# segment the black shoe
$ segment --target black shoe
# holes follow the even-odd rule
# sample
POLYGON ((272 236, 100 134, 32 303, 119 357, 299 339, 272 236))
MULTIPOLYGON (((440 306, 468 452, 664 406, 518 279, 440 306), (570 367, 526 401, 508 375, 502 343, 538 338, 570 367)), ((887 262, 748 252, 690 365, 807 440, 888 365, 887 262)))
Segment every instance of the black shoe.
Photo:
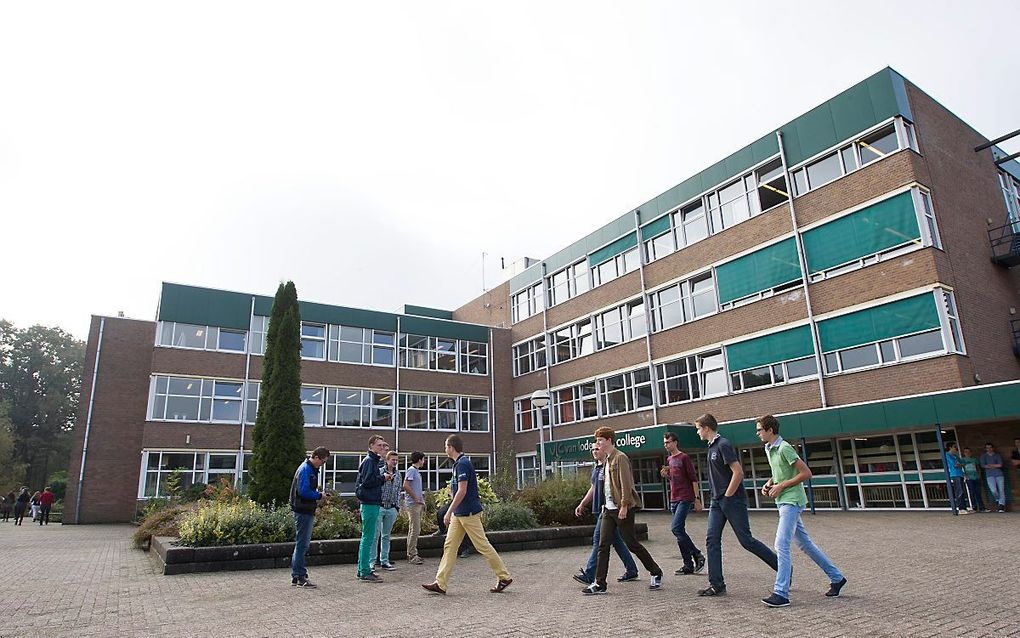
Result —
POLYGON ((385 563, 381 565, 381 569, 388 571, 396 571, 396 567, 390 563, 385 563))
POLYGON ((775 608, 780 607, 785 607, 790 605, 790 601, 786 598, 774 593, 766 598, 760 599, 766 606, 775 608))
POLYGON ((581 590, 584 595, 601 595, 607 593, 607 586, 600 586, 595 583, 592 583, 588 586, 581 590))
POLYGON ((675 571, 675 575, 692 575, 696 572, 691 568, 689 567, 685 566, 675 571))
POLYGON ((706 557, 702 554, 698 554, 694 557, 695 561, 694 573, 702 573, 706 565, 706 557))
POLYGON ((310 581, 307 577, 302 577, 298 579, 296 583, 292 583, 294 586, 308 588, 316 588, 317 586, 310 581))
POLYGON ((638 580, 640 574, 636 573, 630 574, 625 573, 625 574, 618 578, 617 577, 617 582, 629 582, 638 580))
POLYGON ((592 583, 587 579, 585 574, 583 570, 582 570, 572 576, 575 581, 583 585, 587 586, 592 583))
POLYGON ((384 580, 373 572, 371 572, 367 575, 361 576, 359 574, 358 579, 363 582, 374 583, 378 583, 384 580))
POLYGON ((841 589, 847 584, 847 580, 844 576, 838 583, 831 583, 829 590, 825 594, 826 597, 840 597, 841 589))
POLYGON ((704 589, 698 591, 698 595, 702 597, 707 597, 724 595, 726 594, 726 590, 725 586, 718 588, 710 585, 708 588, 704 589))

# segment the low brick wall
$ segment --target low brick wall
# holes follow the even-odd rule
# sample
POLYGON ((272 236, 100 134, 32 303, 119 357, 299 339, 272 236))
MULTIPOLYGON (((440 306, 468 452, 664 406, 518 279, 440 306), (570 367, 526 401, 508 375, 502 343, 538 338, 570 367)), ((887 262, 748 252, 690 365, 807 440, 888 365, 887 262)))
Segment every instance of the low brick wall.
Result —
MULTIPOLYGON (((168 575, 203 572, 282 568, 290 567, 294 543, 276 543, 194 548, 174 545, 177 539, 169 537, 153 537, 150 550, 163 574, 168 575)), ((487 537, 494 547, 501 552, 548 549, 561 547, 590 545, 593 525, 488 532, 487 537)), ((352 564, 357 562, 359 539, 312 541, 307 554, 307 565, 352 564)), ((419 554, 425 557, 441 557, 444 536, 425 536, 418 539, 419 554)), ((393 560, 406 559, 406 536, 392 538, 390 555, 393 560)), ((648 536, 647 523, 635 523, 638 539, 645 540, 648 536)))

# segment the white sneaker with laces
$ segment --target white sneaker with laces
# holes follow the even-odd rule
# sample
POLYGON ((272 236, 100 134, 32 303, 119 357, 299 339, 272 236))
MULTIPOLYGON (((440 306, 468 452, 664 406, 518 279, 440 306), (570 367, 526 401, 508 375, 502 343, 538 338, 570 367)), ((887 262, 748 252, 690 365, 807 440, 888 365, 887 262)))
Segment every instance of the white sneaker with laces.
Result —
POLYGON ((653 590, 657 590, 661 588, 662 579, 662 575, 651 575, 650 580, 649 589, 653 590))

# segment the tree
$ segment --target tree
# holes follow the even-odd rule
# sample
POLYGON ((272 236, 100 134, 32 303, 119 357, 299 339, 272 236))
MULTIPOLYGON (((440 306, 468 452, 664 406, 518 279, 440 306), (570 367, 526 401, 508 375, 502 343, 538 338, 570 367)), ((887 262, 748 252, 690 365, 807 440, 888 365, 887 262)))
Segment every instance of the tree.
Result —
POLYGON ((304 439, 304 418, 300 397, 301 386, 300 369, 300 316, 296 289, 292 281, 278 287, 270 317, 259 398, 259 405, 253 432, 253 449, 250 496, 259 503, 286 502, 289 497, 289 490, 294 471, 306 454, 304 439))
POLYGON ((36 325, 25 329, 18 329, 9 322, 0 320, 0 402, 7 405, 15 457, 19 462, 28 464, 24 481, 33 488, 40 487, 52 471, 66 468, 72 440, 71 434, 75 421, 80 398, 81 380, 86 345, 63 330, 36 325))
POLYGON ((490 483, 495 493, 502 502, 509 502, 516 493, 517 486, 516 479, 516 451, 513 441, 505 441, 496 452, 495 465, 495 471, 491 474, 490 483))
POLYGON ((7 408, 4 404, 0 404, 0 494, 6 494, 19 488, 24 484, 25 464, 20 462, 15 452, 15 440, 13 435, 10 421, 7 415, 7 408))

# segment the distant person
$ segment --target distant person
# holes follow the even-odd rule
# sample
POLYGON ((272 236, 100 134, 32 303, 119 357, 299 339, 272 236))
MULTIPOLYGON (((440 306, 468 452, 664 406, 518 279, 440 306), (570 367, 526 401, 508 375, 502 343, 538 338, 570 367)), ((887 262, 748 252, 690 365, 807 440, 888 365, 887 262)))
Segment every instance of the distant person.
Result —
POLYGON ((791 541, 795 541, 798 547, 819 566, 830 580, 829 590, 825 593, 825 597, 838 597, 847 580, 821 549, 817 547, 807 533, 800 515, 808 504, 803 482, 811 477, 811 470, 800 457, 794 447, 779 435, 779 421, 773 415, 765 415, 756 419, 756 434, 765 445, 765 452, 772 474, 761 489, 762 495, 774 499, 779 513, 779 520, 775 540, 778 567, 773 594, 761 600, 767 607, 784 607, 790 604, 789 595, 792 573, 791 541))
POLYGON ((756 556, 774 570, 778 571, 778 560, 775 553, 752 535, 749 522, 747 497, 743 485, 744 472, 741 462, 730 441, 718 434, 718 423, 712 414, 704 414, 694 421, 699 437, 708 443, 709 482, 712 499, 709 515, 706 543, 710 586, 697 592, 699 596, 718 596, 726 593, 722 562, 722 532, 727 522, 729 522, 742 547, 756 556))
POLYGON ((581 591, 585 595, 606 594, 610 549, 618 529, 631 553, 635 555, 650 574, 649 590, 661 590, 663 572, 647 550, 637 539, 635 532, 635 512, 641 505, 635 488, 633 471, 629 458, 615 447, 616 436, 614 430, 605 426, 595 429, 595 450, 605 454, 604 503, 600 531, 600 539, 595 581, 581 591))
POLYGON ((486 558, 489 567, 497 577, 497 584, 488 591, 492 593, 501 593, 512 584, 513 580, 502 559, 487 539, 481 520, 482 506, 478 490, 477 475, 469 458, 464 453, 463 441, 459 435, 449 435, 446 440, 446 453, 454 463, 451 490, 452 501, 444 521, 448 528, 441 561, 434 582, 421 585, 429 593, 446 594, 449 580, 457 560, 456 548, 465 534, 470 536, 477 551, 486 558))
POLYGON ((12 491, 2 498, 2 502, 0 502, 0 517, 4 523, 9 521, 13 510, 16 497, 13 491, 12 491))
POLYGON ((668 480, 670 493, 669 507, 672 514, 671 531, 676 538, 683 562, 683 567, 675 572, 676 575, 689 575, 703 572, 706 564, 706 557, 697 547, 687 532, 685 527, 688 514, 692 511, 700 511, 701 505, 696 489, 698 478, 691 458, 679 448, 679 440, 674 432, 666 432, 662 443, 670 455, 667 460, 668 465, 663 467, 660 473, 662 477, 668 480))
POLYGON ((946 451, 944 454, 944 461, 950 477, 956 509, 962 514, 971 514, 966 507, 966 496, 964 490, 965 481, 964 478, 964 467, 959 452, 957 444, 954 442, 946 445, 946 451))
POLYGON ((381 455, 385 454, 388 444, 380 435, 372 435, 368 441, 368 452, 360 466, 355 488, 356 495, 360 502, 360 512, 362 524, 362 532, 359 548, 357 578, 362 582, 375 583, 383 581, 372 569, 372 550, 379 521, 382 499, 382 486, 393 477, 380 469, 381 455))
MULTIPOLYGON (((587 586, 594 582, 597 565, 601 526, 603 514, 604 494, 604 478, 606 451, 593 448, 592 453, 596 463, 591 476, 591 486, 575 510, 575 515, 579 518, 583 516, 587 506, 591 506, 591 511, 596 518, 592 539, 592 547, 586 565, 573 576, 574 580, 587 586)), ((625 582, 637 580, 639 573, 637 566, 632 555, 628 549, 618 528, 614 533, 613 547, 624 566, 625 571, 616 581, 625 582)))
POLYGON ((985 444, 985 451, 980 458, 980 464, 985 471, 986 481, 992 497, 997 501, 998 507, 997 511, 1000 513, 1005 513, 1005 482, 1003 469, 1003 459, 991 442, 985 444))
POLYGON ((27 487, 23 486, 15 500, 14 509, 15 525, 20 526, 23 524, 23 519, 31 498, 27 487))
POLYGON ((324 494, 316 489, 318 482, 318 470, 328 460, 330 453, 328 449, 320 446, 315 449, 310 457, 300 464, 295 473, 290 490, 290 506, 294 516, 296 525, 295 547, 292 556, 292 586, 307 588, 317 587, 308 578, 306 566, 306 555, 310 542, 316 509, 324 494))
POLYGON ((388 451, 385 458, 384 472, 392 477, 381 487, 381 499, 379 519, 372 549, 372 556, 376 565, 387 571, 393 571, 397 568, 390 562, 391 532, 399 512, 399 505, 403 486, 403 482, 397 466, 399 459, 399 454, 395 451, 388 451))
POLYGON ((978 512, 987 512, 983 499, 978 459, 974 457, 970 448, 964 448, 961 459, 964 469, 964 475, 967 485, 973 511, 978 512))
POLYGON ((39 525, 48 525, 51 510, 53 505, 56 500, 56 495, 52 492, 50 487, 46 486, 40 497, 40 508, 39 525))
POLYGON ((404 509, 408 517, 408 531, 406 543, 406 553, 409 563, 419 565, 424 562, 418 553, 418 539, 420 535, 422 515, 425 507, 422 476, 420 472, 425 462, 425 454, 419 451, 414 451, 410 458, 410 464, 405 473, 403 484, 404 509))
POLYGON ((30 503, 31 517, 32 522, 36 522, 39 518, 40 503, 41 491, 36 491, 31 497, 30 503))

